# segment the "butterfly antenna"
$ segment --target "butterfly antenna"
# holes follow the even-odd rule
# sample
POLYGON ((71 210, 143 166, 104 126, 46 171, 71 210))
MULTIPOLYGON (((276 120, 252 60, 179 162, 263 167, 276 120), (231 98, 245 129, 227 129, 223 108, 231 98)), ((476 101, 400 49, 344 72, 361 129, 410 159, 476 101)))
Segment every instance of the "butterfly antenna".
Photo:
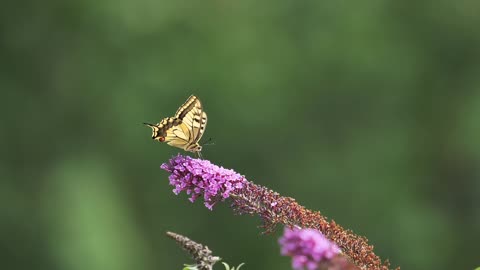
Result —
POLYGON ((204 143, 203 144, 204 146, 209 145, 215 145, 215 142, 211 140, 213 139, 211 138, 210 138, 204 143))

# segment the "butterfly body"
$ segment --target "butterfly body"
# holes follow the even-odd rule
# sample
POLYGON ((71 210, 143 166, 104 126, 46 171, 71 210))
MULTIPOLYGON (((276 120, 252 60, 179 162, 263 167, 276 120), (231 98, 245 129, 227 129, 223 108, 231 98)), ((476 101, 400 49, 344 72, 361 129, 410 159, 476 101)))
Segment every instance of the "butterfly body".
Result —
POLYGON ((200 156, 200 151, 202 150, 202 146, 198 144, 205 130, 207 122, 207 115, 203 110, 202 105, 199 99, 192 95, 187 100, 177 111, 174 117, 167 117, 163 119, 157 124, 145 124, 152 128, 152 139, 156 140, 160 142, 165 142, 169 145, 183 149, 183 150, 196 153, 200 156))

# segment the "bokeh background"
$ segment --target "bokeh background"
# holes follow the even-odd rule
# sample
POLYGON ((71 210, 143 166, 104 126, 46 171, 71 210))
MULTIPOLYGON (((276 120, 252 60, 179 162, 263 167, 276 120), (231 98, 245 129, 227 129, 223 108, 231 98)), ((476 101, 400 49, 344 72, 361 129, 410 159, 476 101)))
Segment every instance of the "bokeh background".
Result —
POLYGON ((27 0, 1 4, 0 15, 1 162, 0 167, 0 247, 2 269, 129 270, 179 269, 191 259, 163 234, 169 229, 206 244, 230 264, 248 263, 244 269, 290 269, 290 259, 279 255, 277 241, 281 228, 273 235, 261 235, 259 218, 233 215, 226 203, 209 212, 200 202, 191 205, 185 195, 175 196, 160 165, 180 150, 150 140, 150 129, 141 125, 172 115, 191 93, 200 97, 210 118, 205 137, 212 137, 217 144, 204 147, 204 156, 218 164, 237 170, 249 179, 296 199, 302 204, 369 238, 379 256, 405 269, 472 269, 479 265, 480 211, 478 196, 480 192, 480 4, 475 1, 223 1, 110 1, 41 1, 27 0))

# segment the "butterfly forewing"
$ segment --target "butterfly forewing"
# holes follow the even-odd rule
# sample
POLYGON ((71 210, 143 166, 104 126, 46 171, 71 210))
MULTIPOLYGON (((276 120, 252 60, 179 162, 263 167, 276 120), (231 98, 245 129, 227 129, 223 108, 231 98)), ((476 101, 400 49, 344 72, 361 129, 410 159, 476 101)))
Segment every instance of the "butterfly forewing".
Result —
POLYGON ((190 143, 193 144, 198 143, 202 135, 202 126, 204 126, 202 118, 203 114, 201 102, 197 99, 195 99, 192 104, 193 105, 189 105, 190 110, 186 113, 182 120, 182 122, 186 124, 190 128, 192 137, 190 143))
POLYGON ((182 120, 194 106, 200 106, 200 110, 201 108, 201 104, 197 97, 193 95, 191 95, 186 101, 177 111, 175 115, 175 118, 178 118, 182 120))
POLYGON ((184 147, 188 144, 190 137, 190 133, 188 132, 188 128, 185 127, 183 123, 179 125, 175 126, 168 130, 166 132, 165 142, 170 145, 173 146, 184 149, 184 147), (187 132, 184 131, 186 130, 187 132))
POLYGON ((152 128, 152 139, 156 139, 160 137, 165 137, 168 130, 182 122, 179 118, 168 117, 163 119, 156 125, 146 124, 152 128))

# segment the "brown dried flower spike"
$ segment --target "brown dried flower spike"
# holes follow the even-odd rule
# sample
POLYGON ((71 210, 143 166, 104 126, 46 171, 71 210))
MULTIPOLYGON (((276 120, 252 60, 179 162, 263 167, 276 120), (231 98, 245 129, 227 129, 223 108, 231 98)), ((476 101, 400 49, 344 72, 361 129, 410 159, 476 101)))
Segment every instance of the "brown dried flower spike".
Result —
POLYGON ((196 262, 197 266, 199 270, 212 270, 213 265, 222 258, 216 256, 212 256, 212 251, 208 247, 198 243, 182 235, 171 232, 167 232, 166 235, 173 239, 185 250, 189 253, 196 262))

